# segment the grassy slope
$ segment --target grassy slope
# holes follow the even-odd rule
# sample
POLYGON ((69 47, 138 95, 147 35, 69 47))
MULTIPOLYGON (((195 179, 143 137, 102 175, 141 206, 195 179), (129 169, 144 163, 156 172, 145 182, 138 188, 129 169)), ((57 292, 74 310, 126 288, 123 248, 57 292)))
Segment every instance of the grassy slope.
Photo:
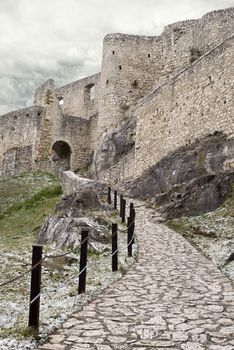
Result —
MULTIPOLYGON (((14 276, 27 270, 31 263, 31 256, 32 244, 36 242, 36 234, 38 229, 43 223, 46 217, 53 213, 55 204, 59 201, 61 193, 61 186, 58 180, 54 176, 44 173, 26 173, 20 176, 11 177, 0 179, 0 277, 0 282, 10 279, 14 276)), ((13 283, 4 288, 0 305, 0 322, 0 329, 4 323, 4 311, 7 304, 8 309, 12 308, 11 314, 13 315, 18 312, 14 310, 16 301, 22 302, 23 307, 28 304, 29 283, 30 273, 19 283, 13 283), (14 292, 17 288, 17 293, 14 292)), ((12 328, 5 333, 11 332, 16 333, 16 329, 12 328)), ((1 329, 0 335, 4 335, 4 330, 1 329)))
POLYGON ((24 247, 30 245, 34 242, 36 231, 44 221, 46 217, 52 213, 54 206, 59 200, 61 193, 61 186, 56 178, 48 174, 39 173, 37 174, 32 174, 28 173, 20 176, 2 179, 0 181, 0 251, 3 250, 15 249, 19 247, 24 247))
MULTIPOLYGON (((61 190, 58 181, 49 175, 43 174, 27 174, 23 176, 0 180, 0 196, 1 200, 0 215, 0 283, 27 271, 31 265, 31 245, 35 240, 37 229, 53 211, 54 204, 59 200, 61 190)), ((80 309, 84 300, 88 300, 111 282, 117 279, 135 259, 126 259, 126 233, 119 233, 119 261, 120 267, 118 273, 111 273, 111 244, 108 245, 108 250, 102 255, 89 250, 87 284, 87 293, 78 297, 77 290, 78 281, 77 277, 78 271, 79 251, 69 255, 74 259, 74 263, 65 262, 60 259, 47 259, 43 262, 42 277, 42 288, 39 337, 42 338, 56 327, 74 311, 80 309)), ((29 272, 23 278, 18 281, 8 285, 1 290, 0 307, 0 349, 3 341, 15 339, 21 344, 30 334, 27 327, 30 278, 29 272)), ((49 245, 43 248, 44 254, 61 254, 62 252, 49 245)), ((118 221, 119 217, 114 213, 110 213, 110 220, 118 221)), ((136 249, 134 249, 134 257, 136 254, 136 249)), ((125 227, 120 225, 121 230, 125 227)))
MULTIPOLYGON (((197 217, 183 217, 169 221, 168 225, 175 230, 179 232, 192 243, 196 246, 217 265, 223 268, 225 261, 234 250, 234 190, 233 192, 224 204, 214 211, 197 217)), ((232 276, 233 273, 226 270, 227 273, 232 276)))

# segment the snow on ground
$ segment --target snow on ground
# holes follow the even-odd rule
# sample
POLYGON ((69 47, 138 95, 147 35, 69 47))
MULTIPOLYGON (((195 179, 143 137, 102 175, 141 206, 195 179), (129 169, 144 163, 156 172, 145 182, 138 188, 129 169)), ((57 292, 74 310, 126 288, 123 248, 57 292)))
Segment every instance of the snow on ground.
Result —
MULTIPOLYGON (((60 258, 54 259, 47 259, 43 262, 42 277, 41 307, 40 314, 40 329, 37 342, 33 337, 28 337, 27 326, 28 322, 30 273, 26 273, 25 277, 1 289, 0 312, 0 350, 10 350, 33 349, 37 347, 38 341, 41 342, 56 328, 74 312, 82 308, 82 305, 93 298, 112 282, 121 277, 122 273, 132 264, 135 258, 127 258, 126 242, 127 238, 127 234, 122 231, 119 235, 119 265, 121 266, 118 273, 112 273, 111 268, 111 246, 109 245, 105 252, 101 254, 90 252, 88 259, 87 274, 87 292, 79 296, 77 290, 78 286, 79 260, 79 255, 72 253, 68 255, 70 263, 60 258)), ((0 256, 1 275, 1 281, 7 280, 21 273, 30 269, 31 259, 31 252, 26 250, 6 252, 0 256)), ((59 254, 64 251, 59 251, 52 247, 45 247, 46 254, 59 254)), ((136 258, 136 246, 134 249, 134 255, 136 258)))

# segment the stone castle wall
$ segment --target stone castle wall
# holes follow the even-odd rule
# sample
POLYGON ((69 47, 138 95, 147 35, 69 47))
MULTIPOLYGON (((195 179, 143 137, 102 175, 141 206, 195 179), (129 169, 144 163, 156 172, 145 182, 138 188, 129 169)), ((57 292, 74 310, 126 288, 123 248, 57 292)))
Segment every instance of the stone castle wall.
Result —
POLYGON ((136 103, 156 86, 160 86, 163 81, 168 79, 171 74, 179 71, 231 35, 234 30, 234 13, 233 9, 227 9, 209 13, 199 20, 191 20, 178 22, 167 26, 161 35, 152 37, 131 35, 115 34, 107 35, 104 40, 103 47, 103 57, 100 84, 99 114, 98 127, 99 134, 105 133, 108 129, 119 127, 129 118, 136 103))
POLYGON ((104 40, 102 69, 100 73, 56 89, 52 78, 45 82, 35 92, 35 107, 11 113, 0 117, 0 174, 4 174, 22 172, 24 161, 26 168, 55 171, 58 166, 69 160, 58 159, 59 155, 55 155, 54 145, 59 142, 71 150, 69 165, 72 170, 84 170, 90 165, 91 159, 101 152, 109 152, 103 146, 103 142, 109 134, 117 133, 135 115, 137 119, 137 131, 135 137, 135 149, 118 161, 105 171, 100 167, 100 174, 95 174, 103 179, 114 182, 139 174, 169 152, 206 134, 221 130, 228 133, 233 132, 232 123, 231 101, 233 72, 233 57, 231 53, 232 39, 227 39, 234 31, 234 8, 212 12, 197 20, 183 21, 166 26, 161 36, 144 36, 117 34, 107 35, 104 40))
POLYGON ((40 130, 43 113, 43 108, 39 107, 31 107, 12 112, 0 117, 0 175, 13 175, 25 171, 31 170, 33 166, 33 158, 35 158, 36 149, 35 148, 35 140, 40 130))
POLYGON ((136 139, 136 170, 138 175, 174 150, 184 145, 189 144, 202 137, 219 131, 223 132, 231 137, 234 137, 234 118, 233 114, 234 88, 234 37, 231 37, 207 54, 183 70, 181 73, 177 74, 164 84, 141 101, 135 111, 138 117, 136 139))
POLYGON ((60 105, 63 113, 67 115, 77 116, 83 118, 88 119, 94 114, 98 112, 98 100, 99 86, 100 74, 96 74, 83 79, 67 85, 55 90, 58 100, 62 101, 60 105))

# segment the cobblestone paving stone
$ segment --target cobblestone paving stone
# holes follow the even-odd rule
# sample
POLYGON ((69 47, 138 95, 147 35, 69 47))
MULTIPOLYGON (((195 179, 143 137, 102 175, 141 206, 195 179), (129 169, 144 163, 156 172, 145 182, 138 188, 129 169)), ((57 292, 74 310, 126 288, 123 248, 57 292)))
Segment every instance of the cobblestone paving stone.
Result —
POLYGON ((49 337, 49 341, 38 349, 45 350, 109 350, 113 349, 124 350, 172 349, 189 350, 234 350, 234 290, 232 284, 217 268, 182 237, 158 221, 157 214, 152 209, 138 208, 136 218, 136 229, 139 245, 139 253, 138 262, 133 265, 124 277, 107 288, 96 300, 85 306, 83 310, 64 323, 62 328, 49 337))

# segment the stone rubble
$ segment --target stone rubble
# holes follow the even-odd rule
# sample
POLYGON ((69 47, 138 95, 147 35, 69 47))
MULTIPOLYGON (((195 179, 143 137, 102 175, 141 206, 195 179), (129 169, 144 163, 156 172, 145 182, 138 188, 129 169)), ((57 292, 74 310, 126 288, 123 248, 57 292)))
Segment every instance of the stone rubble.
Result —
POLYGON ((82 311, 74 314, 72 318, 63 324, 63 327, 49 337, 48 342, 39 346, 39 350, 131 350, 145 350, 149 349, 162 350, 234 350, 234 328, 233 324, 234 310, 234 291, 231 282, 208 260, 181 236, 157 221, 154 210, 138 207, 136 218, 136 229, 139 245, 139 255, 138 260, 128 271, 124 277, 110 286, 95 300, 89 304, 85 305, 82 311))

